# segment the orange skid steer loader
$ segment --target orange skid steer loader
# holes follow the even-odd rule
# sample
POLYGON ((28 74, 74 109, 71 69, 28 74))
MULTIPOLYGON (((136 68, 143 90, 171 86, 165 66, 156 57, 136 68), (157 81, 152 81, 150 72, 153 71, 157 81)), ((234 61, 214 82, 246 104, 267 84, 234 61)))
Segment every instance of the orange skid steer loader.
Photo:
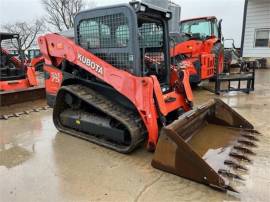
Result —
POLYGON ((31 101, 36 99, 40 99, 45 97, 44 87, 40 86, 35 73, 35 66, 30 66, 24 61, 25 57, 24 53, 20 50, 18 52, 18 57, 14 55, 7 49, 8 45, 15 44, 19 45, 20 41, 19 34, 9 33, 2 33, 1 31, 0 36, 0 106, 10 105, 22 102, 31 101))
POLYGON ((38 42, 45 61, 44 69, 46 77, 46 90, 48 102, 53 108, 53 121, 59 131, 87 140, 122 153, 129 153, 142 144, 146 144, 149 151, 155 151, 152 165, 156 168, 223 190, 236 191, 230 184, 230 180, 241 177, 234 173, 232 169, 245 169, 241 162, 248 159, 256 140, 256 132, 251 124, 220 100, 212 100, 197 109, 192 109, 193 97, 189 82, 189 76, 186 70, 170 64, 170 55, 168 21, 171 17, 171 13, 141 2, 131 2, 131 3, 98 8, 80 12, 75 16, 74 40, 57 34, 48 34, 39 38, 38 42))

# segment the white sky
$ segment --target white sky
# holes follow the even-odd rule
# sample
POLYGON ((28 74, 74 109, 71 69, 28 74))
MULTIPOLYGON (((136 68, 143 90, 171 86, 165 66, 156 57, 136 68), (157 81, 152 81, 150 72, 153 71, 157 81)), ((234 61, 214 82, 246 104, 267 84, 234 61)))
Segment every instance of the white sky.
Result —
MULTIPOLYGON (((236 42, 236 46, 240 46, 242 29, 243 14, 244 4, 244 0, 174 0, 172 1, 178 4, 182 7, 181 19, 200 16, 217 16, 218 19, 223 18, 223 34, 225 38, 234 38, 236 42)), ((18 21, 30 21, 45 14, 45 10, 43 8, 41 4, 41 0, 0 0, 0 24, 11 23, 18 21)), ((92 0, 99 6, 121 3, 125 2, 126 4, 130 0, 92 0)), ((86 1, 91 2, 91 0, 86 1)))

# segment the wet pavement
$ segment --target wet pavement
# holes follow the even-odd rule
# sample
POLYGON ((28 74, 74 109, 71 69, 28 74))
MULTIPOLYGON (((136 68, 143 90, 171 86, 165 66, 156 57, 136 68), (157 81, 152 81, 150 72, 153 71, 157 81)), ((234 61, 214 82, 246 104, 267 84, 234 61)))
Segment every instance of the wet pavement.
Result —
MULTIPOLYGON (((259 137, 258 147, 254 149, 256 156, 252 157, 253 161, 252 165, 248 165, 249 170, 248 174, 244 175, 245 181, 238 184, 239 194, 226 194, 212 189, 208 187, 152 168, 150 164, 153 154, 148 152, 143 148, 138 149, 130 155, 123 155, 77 138, 58 132, 53 125, 51 115, 52 109, 5 120, 0 120, 0 200, 5 202, 14 201, 211 201, 270 201, 270 91, 270 70, 259 70, 257 74, 256 91, 250 94, 236 93, 225 94, 219 97, 251 122, 263 135, 259 137)), ((215 96, 210 92, 198 89, 194 92, 196 100, 195 104, 198 105, 215 96)), ((1 113, 16 109, 21 107, 17 106, 6 109, 1 108, 1 113)), ((26 107, 43 103, 28 103, 26 107)))
POLYGON ((10 114, 24 111, 29 110, 35 108, 37 108, 47 106, 46 100, 42 99, 38 99, 40 100, 36 100, 29 102, 28 102, 17 104, 6 106, 4 106, 0 107, 0 115, 10 114))

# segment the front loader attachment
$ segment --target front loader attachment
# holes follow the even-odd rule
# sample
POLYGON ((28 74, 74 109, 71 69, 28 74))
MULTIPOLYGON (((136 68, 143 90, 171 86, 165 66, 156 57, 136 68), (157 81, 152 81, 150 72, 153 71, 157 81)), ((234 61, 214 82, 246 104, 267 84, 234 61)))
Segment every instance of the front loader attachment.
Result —
POLYGON ((166 171, 185 178, 217 188, 224 191, 228 190, 237 192, 233 186, 234 182, 243 180, 242 173, 247 171, 246 164, 251 162, 250 157, 253 153, 252 148, 256 146, 255 142, 257 141, 256 135, 259 133, 254 130, 252 125, 240 115, 226 104, 219 99, 215 99, 196 109, 186 113, 181 116, 175 121, 162 129, 152 163, 153 167, 166 171))

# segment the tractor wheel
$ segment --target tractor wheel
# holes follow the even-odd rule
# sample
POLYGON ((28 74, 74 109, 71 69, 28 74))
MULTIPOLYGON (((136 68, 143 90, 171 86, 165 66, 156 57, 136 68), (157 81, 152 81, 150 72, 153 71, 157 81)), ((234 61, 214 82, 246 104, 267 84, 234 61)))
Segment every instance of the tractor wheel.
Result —
POLYGON ((224 51, 223 47, 221 43, 218 43, 213 46, 215 47, 213 47, 211 52, 215 55, 214 69, 215 75, 218 71, 218 73, 222 73, 223 72, 224 64, 224 51))
POLYGON ((190 84, 191 88, 194 89, 200 88, 199 87, 200 82, 193 82, 191 83, 190 84))
POLYGON ((225 73, 229 72, 229 67, 231 64, 232 56, 232 52, 229 48, 229 50, 224 50, 224 71, 225 73))

